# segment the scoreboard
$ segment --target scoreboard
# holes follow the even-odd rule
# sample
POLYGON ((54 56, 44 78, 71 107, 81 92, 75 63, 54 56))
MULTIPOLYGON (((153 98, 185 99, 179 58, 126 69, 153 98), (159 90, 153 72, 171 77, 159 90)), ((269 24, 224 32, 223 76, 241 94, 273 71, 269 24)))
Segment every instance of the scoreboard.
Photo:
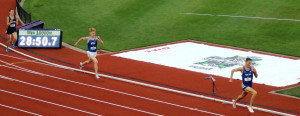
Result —
POLYGON ((59 29, 19 29, 17 35, 17 42, 18 47, 23 48, 61 48, 62 40, 62 31, 59 29))

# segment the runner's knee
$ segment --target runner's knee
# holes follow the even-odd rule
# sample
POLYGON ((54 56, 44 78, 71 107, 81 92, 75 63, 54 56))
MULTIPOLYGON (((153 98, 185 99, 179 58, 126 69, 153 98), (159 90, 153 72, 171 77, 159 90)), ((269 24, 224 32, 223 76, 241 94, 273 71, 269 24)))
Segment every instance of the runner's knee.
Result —
POLYGON ((251 93, 254 95, 257 95, 257 92, 255 90, 251 93))
POLYGON ((98 61, 96 60, 92 61, 95 63, 93 64, 98 64, 98 61))

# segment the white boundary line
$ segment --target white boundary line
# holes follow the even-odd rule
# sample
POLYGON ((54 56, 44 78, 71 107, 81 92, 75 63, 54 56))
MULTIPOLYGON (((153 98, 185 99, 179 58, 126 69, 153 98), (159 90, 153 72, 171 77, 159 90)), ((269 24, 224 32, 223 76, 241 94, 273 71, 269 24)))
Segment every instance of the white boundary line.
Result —
MULTIPOLYGON (((0 90, 2 92, 3 92, 11 94, 18 96, 24 97, 30 99, 46 103, 53 105, 59 106, 65 108, 81 112, 86 113, 91 115, 100 116, 102 115, 97 114, 82 110, 74 108, 67 106, 66 106, 59 104, 43 100, 28 96, 12 92, 1 89, 0 90)), ((4 78, 5 79, 9 77, 4 77, 1 75, 0 74, 0 78, 4 78)))
POLYGON ((24 110, 17 108, 9 106, 2 104, 0 104, 0 106, 8 108, 19 111, 33 115, 38 116, 42 116, 42 115, 35 113, 24 110))
MULTIPOLYGON (((34 71, 24 68, 20 67, 15 69, 17 70, 23 71, 27 72, 39 75, 44 76, 45 76, 45 74, 34 71)), ((16 67, 19 67, 14 65, 13 65, 1 60, 0 61, 1 62, 2 62, 9 65, 16 67)), ((10 67, 6 65, 0 65, 0 66, 13 69, 15 68, 10 67)))
POLYGON ((218 15, 208 14, 194 13, 184 13, 182 14, 191 15, 196 15, 209 16, 213 16, 226 17, 241 18, 256 19, 271 20, 287 21, 294 21, 299 22, 300 20, 294 19, 288 19, 274 18, 259 17, 246 16, 242 16, 228 15, 218 15))
MULTIPOLYGON (((223 115, 207 111, 203 110, 199 110, 199 109, 186 106, 176 104, 168 102, 163 101, 150 98, 145 97, 132 94, 124 92, 119 91, 106 88, 96 86, 87 84, 74 81, 65 79, 62 78, 49 75, 38 72, 28 69, 14 65, 11 65, 17 68, 7 67, 9 66, 3 66, 5 67, 26 72, 27 72, 39 75, 45 75, 49 77, 64 81, 73 83, 86 86, 90 87, 104 90, 117 93, 130 96, 143 99, 156 102, 165 104, 177 107, 188 109, 201 112, 204 113, 206 113, 219 116, 223 116, 223 115)), ((7 64, 8 63, 1 60, 0 61, 1 62, 2 62, 7 64)), ((9 78, 6 79, 10 80, 9 78)), ((13 81, 12 79, 11 81, 13 81)))
MULTIPOLYGON (((4 56, 17 59, 27 61, 31 61, 29 59, 21 58, 7 55, 3 54, 0 54, 0 56, 4 56)), ((42 64, 48 66, 53 66, 45 63, 39 62, 38 62, 34 62, 32 63, 42 64)))
POLYGON ((60 93, 66 94, 72 96, 74 96, 85 99, 98 102, 111 105, 114 106, 120 107, 122 108, 129 109, 131 110, 140 112, 152 115, 161 116, 161 115, 154 113, 146 111, 145 111, 138 109, 125 106, 109 102, 105 101, 92 98, 84 96, 83 96, 76 94, 71 93, 59 90, 46 87, 34 84, 19 80, 8 77, 1 75, 0 74, 0 78, 11 80, 15 82, 17 82, 33 86, 40 88, 42 88, 48 90, 54 91, 60 93))
MULTIPOLYGON (((154 88, 171 92, 182 94, 195 97, 211 100, 216 101, 223 103, 228 103, 232 104, 232 101, 228 101, 215 98, 205 96, 191 93, 177 90, 172 89, 164 87, 153 85, 145 83, 125 79, 116 77, 103 74, 97 74, 100 76, 112 79, 126 82, 131 83, 148 87, 154 88)), ((60 68, 72 70, 80 72, 82 72, 94 75, 95 73, 87 71, 77 69, 61 65, 53 63, 43 60, 36 58, 18 51, 14 49, 9 48, 10 50, 27 57, 34 59, 38 61, 52 65, 60 68)), ((265 112, 281 115, 290 116, 296 116, 294 115, 277 111, 267 109, 258 107, 253 107, 253 109, 265 112)), ((237 106, 244 107, 249 107, 246 105, 238 103, 237 106)), ((3 47, 7 47, 4 44, 0 43, 3 47)))

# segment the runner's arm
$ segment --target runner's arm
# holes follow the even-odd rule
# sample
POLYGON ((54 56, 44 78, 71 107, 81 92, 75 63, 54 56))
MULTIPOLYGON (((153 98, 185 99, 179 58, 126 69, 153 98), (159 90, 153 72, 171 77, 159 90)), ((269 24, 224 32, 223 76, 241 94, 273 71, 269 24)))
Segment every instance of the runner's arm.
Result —
POLYGON ((12 21, 9 21, 9 17, 7 17, 7 26, 9 26, 10 25, 12 21))
POLYGON ((76 48, 77 46, 77 45, 80 41, 84 40, 88 40, 90 38, 86 37, 83 37, 79 39, 74 45, 76 48))
POLYGON ((254 67, 253 65, 252 67, 254 76, 257 78, 258 76, 257 71, 254 67))
POLYGON ((232 79, 234 72, 241 71, 242 73, 243 69, 242 67, 238 67, 240 68, 233 69, 231 72, 230 78, 229 82, 232 82, 232 79))
POLYGON ((97 36, 97 40, 103 45, 105 43, 101 40, 100 36, 97 36))

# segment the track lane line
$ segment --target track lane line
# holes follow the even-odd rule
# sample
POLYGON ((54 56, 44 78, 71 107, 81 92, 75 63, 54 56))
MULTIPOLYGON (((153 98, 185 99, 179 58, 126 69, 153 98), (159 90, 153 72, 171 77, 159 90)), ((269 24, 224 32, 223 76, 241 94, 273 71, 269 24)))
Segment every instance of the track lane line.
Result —
POLYGON ((37 116, 42 116, 42 115, 35 113, 24 110, 10 106, 2 104, 0 104, 0 106, 8 108, 19 111, 29 114, 37 116))
MULTIPOLYGON (((2 92, 7 93, 22 97, 38 101, 46 103, 57 106, 73 110, 81 112, 88 114, 97 116, 101 116, 102 115, 98 114, 86 111, 79 109, 78 109, 71 107, 55 103, 47 101, 32 97, 20 94, 5 90, 1 89, 0 90, 2 92)), ((2 74, 1 76, 0 74, 0 78, 3 78, 2 74)), ((4 77, 4 79, 7 78, 9 77, 4 77)))
MULTIPOLYGON (((7 66, 3 66, 11 69, 13 69, 17 70, 31 73, 39 75, 43 75, 60 80, 62 80, 68 82, 73 83, 90 87, 99 89, 104 90, 121 94, 130 96, 147 100, 152 101, 169 105, 182 108, 196 111, 204 113, 206 113, 219 116, 224 116, 221 114, 219 114, 203 110, 201 110, 199 109, 186 106, 173 103, 163 101, 155 99, 145 97, 132 94, 115 90, 110 89, 97 86, 87 84, 79 82, 66 79, 60 78, 61 77, 56 77, 51 75, 45 74, 28 69, 18 66, 14 65, 10 65, 15 67, 17 68, 15 68, 7 66)), ((1 60, 0 61, 1 62, 6 63, 8 63, 1 60)))
POLYGON ((294 21, 299 22, 300 20, 296 19, 286 19, 276 18, 262 17, 248 16, 243 16, 229 15, 219 15, 209 14, 195 13, 184 13, 182 14, 189 15, 197 15, 208 16, 212 16, 227 17, 242 18, 255 19, 259 19, 272 20, 287 21, 294 21))
MULTIPOLYGON (((76 94, 71 93, 59 90, 46 87, 38 85, 23 81, 15 79, 1 75, 0 74, 0 78, 7 79, 9 79, 15 82, 24 83, 22 84, 30 85, 35 87, 42 88, 47 90, 54 91, 60 93, 66 94, 72 96, 74 96, 85 99, 98 102, 111 105, 123 108, 128 109, 135 111, 141 112, 147 114, 158 116, 162 116, 159 114, 158 114, 142 110, 130 107, 117 104, 105 101, 92 98, 84 96, 83 96, 76 94)), ((2 90, 1 88, 0 90, 2 90)))

